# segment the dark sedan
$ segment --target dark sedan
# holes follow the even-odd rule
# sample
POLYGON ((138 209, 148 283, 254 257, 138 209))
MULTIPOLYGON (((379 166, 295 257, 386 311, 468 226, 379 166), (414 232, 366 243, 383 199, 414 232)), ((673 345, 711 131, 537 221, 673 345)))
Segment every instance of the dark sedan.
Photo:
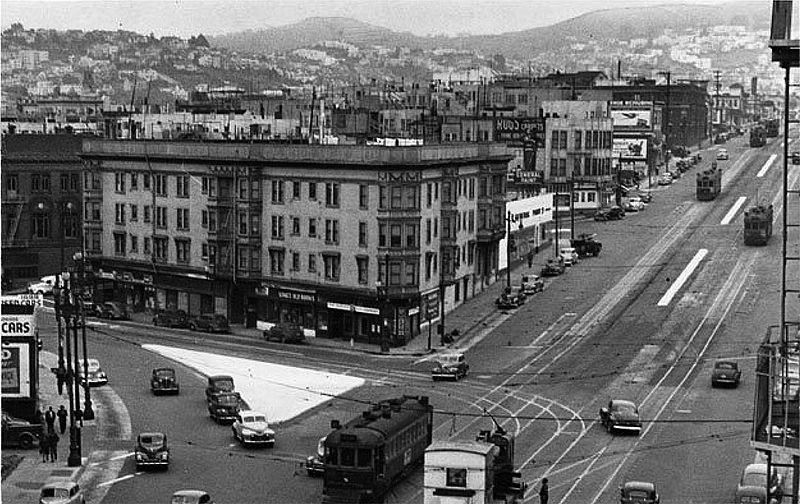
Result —
POLYGON ((729 386, 736 387, 740 384, 741 373, 736 362, 730 361, 721 361, 723 360, 715 362, 712 373, 711 382, 712 387, 723 386, 729 386))
POLYGON ((96 309, 98 317, 115 320, 130 320, 130 315, 126 306, 119 302, 107 302, 97 305, 96 309))
POLYGON ((609 433, 616 431, 631 432, 638 435, 642 429, 642 425, 637 406, 630 401, 617 399, 609 401, 608 406, 600 409, 600 417, 602 425, 606 428, 609 433))
POLYGON ((188 327, 188 314, 183 310, 165 310, 157 313, 153 318, 153 324, 156 326, 160 326, 174 328, 183 328, 188 327))
POLYGON ((165 394, 179 394, 180 390, 179 384, 177 380, 175 370, 172 368, 157 368, 152 371, 150 383, 152 392, 154 395, 165 394))
POLYGON ((595 214, 594 219, 598 221, 619 220, 625 217, 625 210, 618 206, 613 206, 607 209, 601 209, 595 214))
POLYGON ((189 329, 195 331, 216 332, 225 333, 230 330, 227 318, 221 315, 205 314, 190 318, 188 325, 189 329))

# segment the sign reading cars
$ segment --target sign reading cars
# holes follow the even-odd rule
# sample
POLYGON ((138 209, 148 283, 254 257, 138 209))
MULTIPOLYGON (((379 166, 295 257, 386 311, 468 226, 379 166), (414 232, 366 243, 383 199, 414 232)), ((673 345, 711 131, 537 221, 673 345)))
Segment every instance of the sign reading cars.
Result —
POLYGON ((495 137, 495 141, 504 142, 522 143, 527 138, 536 142, 537 145, 542 146, 545 144, 545 118, 537 117, 504 117, 494 119, 495 137))

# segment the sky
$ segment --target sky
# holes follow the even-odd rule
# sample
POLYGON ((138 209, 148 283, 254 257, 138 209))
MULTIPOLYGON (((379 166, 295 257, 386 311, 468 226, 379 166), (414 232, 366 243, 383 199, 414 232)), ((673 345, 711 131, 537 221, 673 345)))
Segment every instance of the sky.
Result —
POLYGON ((646 8, 650 6, 669 4, 720 4, 727 0, 558 0, 253 0, 1 0, 0 17, 3 29, 15 22, 20 22, 27 28, 126 30, 146 34, 153 33, 157 36, 173 35, 183 38, 198 34, 216 35, 295 23, 305 18, 319 16, 348 17, 399 31, 408 31, 418 35, 495 34, 549 25, 601 8, 646 8))

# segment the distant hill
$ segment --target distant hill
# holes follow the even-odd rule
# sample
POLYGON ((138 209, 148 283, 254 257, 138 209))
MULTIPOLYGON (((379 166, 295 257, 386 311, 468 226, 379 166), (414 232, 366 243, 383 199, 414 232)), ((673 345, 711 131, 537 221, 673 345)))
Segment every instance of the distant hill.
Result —
POLYGON ((399 32, 349 18, 335 17, 318 17, 308 18, 294 24, 217 36, 209 40, 211 45, 244 52, 279 53, 313 45, 324 40, 339 40, 359 46, 378 44, 388 46, 402 46, 411 48, 432 49, 438 47, 470 49, 487 54, 498 53, 510 57, 525 59, 533 51, 552 50, 564 45, 565 37, 575 37, 582 41, 615 39, 650 38, 661 34, 666 30, 700 29, 720 25, 743 25, 751 29, 769 29, 771 2, 750 0, 713 5, 666 5, 643 8, 620 8, 595 11, 549 26, 495 35, 452 37, 422 37, 406 32, 399 32))

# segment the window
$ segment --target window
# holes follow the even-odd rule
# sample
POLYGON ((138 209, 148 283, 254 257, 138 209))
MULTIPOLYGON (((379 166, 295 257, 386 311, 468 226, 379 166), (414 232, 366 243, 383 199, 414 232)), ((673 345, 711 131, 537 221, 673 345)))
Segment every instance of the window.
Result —
POLYGON ((86 203, 84 208, 85 212, 85 220, 90 221, 101 221, 101 203, 96 201, 90 201, 86 203))
POLYGON ((153 238, 154 256, 155 260, 165 262, 168 260, 168 238, 163 237, 153 238))
POLYGON ((479 178, 479 197, 483 197, 488 196, 488 182, 487 177, 484 176, 479 178))
POLYGON ((150 223, 151 221, 151 206, 146 204, 143 208, 143 219, 144 223, 150 223))
POLYGON ((65 192, 69 190, 69 174, 63 173, 60 176, 60 191, 65 192))
POLYGON ((292 271, 299 271, 301 266, 300 265, 300 253, 296 252, 292 252, 292 271))
POLYGON ((124 257, 126 254, 126 233, 113 233, 114 243, 114 255, 124 257))
POLYGON ((32 228, 32 236, 35 238, 49 238, 50 234, 49 229, 50 221, 49 214, 43 213, 38 213, 33 216, 32 228))
POLYGON ((418 266, 417 262, 409 261, 405 263, 406 268, 405 275, 405 285, 418 285, 417 272, 418 266))
POLYGON ((292 195, 293 199, 298 200, 301 198, 301 183, 297 181, 293 181, 292 184, 292 195))
POLYGON ((115 206, 115 223, 123 225, 125 224, 125 203, 116 203, 115 206))
POLYGON ((13 174, 6 177, 6 184, 5 188, 7 193, 10 192, 14 192, 18 191, 19 183, 18 175, 13 174))
POLYGON ((418 209, 417 192, 417 186, 406 186, 404 189, 404 208, 411 209, 418 209))
POLYGON ((474 225, 475 217, 474 210, 470 209, 468 215, 468 230, 471 234, 474 230, 474 225))
POLYGON ((273 204, 284 204, 284 185, 283 181, 273 180, 271 184, 272 190, 271 195, 272 199, 271 200, 273 204))
POLYGON ((206 261, 208 261, 209 255, 209 247, 208 243, 202 243, 201 246, 201 260, 206 261))
POLYGON ((190 259, 190 241, 185 239, 175 239, 176 255, 176 263, 188 264, 190 259))
POLYGON ((125 181, 126 173, 115 172, 115 193, 125 194, 125 181))
POLYGON ((246 211, 238 211, 238 231, 239 235, 244 235, 245 237, 248 233, 248 215, 246 211))
POLYGON ((131 173, 130 176, 130 189, 133 190, 138 190, 138 174, 136 173, 131 173))
POLYGON ((398 262, 390 262, 389 269, 389 285, 401 285, 401 268, 402 264, 398 262))
POLYGON ((316 255, 314 254, 309 254, 308 257, 308 271, 314 273, 312 272, 316 272, 316 255))
POLYGON ((391 224, 390 227, 390 247, 394 248, 398 248, 402 246, 402 224, 391 224))
POLYGON ((340 466, 346 466, 355 467, 355 448, 346 447, 342 447, 339 451, 340 451, 340 466))
POLYGON ((425 261, 425 278, 428 282, 431 278, 432 264, 434 256, 433 252, 426 252, 425 261))
POLYGON ((336 183, 325 183, 326 191, 326 206, 331 207, 339 207, 339 200, 340 184, 336 183))
POLYGON ((559 143, 559 148, 561 149, 565 149, 567 148, 567 144, 568 132, 565 130, 561 131, 560 130, 559 143))
POLYGON ((284 217, 280 216, 272 215, 272 222, 271 235, 273 239, 284 239, 284 217))
POLYGON ((130 221, 134 222, 138 221, 138 205, 136 204, 130 204, 130 221))
POLYGON ((459 487, 466 488, 467 480, 467 468, 446 468, 446 486, 451 487, 459 487))
POLYGON ((432 185, 433 184, 429 183, 427 185, 427 190, 426 205, 429 209, 430 208, 432 204, 432 185))
POLYGON ((133 253, 138 253, 138 236, 134 235, 130 235, 130 251, 133 253))
POLYGON ((259 272, 261 271, 261 253, 260 248, 254 246, 251 250, 250 267, 252 271, 259 272))
POLYGON ((436 238, 438 237, 438 230, 439 224, 438 217, 436 217, 434 218, 433 229, 433 237, 436 238))
POLYGON ((216 177, 202 177, 202 193, 207 195, 212 198, 217 196, 216 177))
POLYGON ((387 190, 388 190, 386 186, 379 186, 379 209, 383 209, 387 208, 387 190))
POLYGON ((427 219, 426 220, 426 245, 430 245, 431 241, 431 219, 429 218, 427 219))
POLYGON ((372 451, 369 449, 359 448, 357 453, 358 455, 357 459, 357 463, 358 467, 371 467, 372 463, 372 451))
POLYGON ((402 209, 402 187, 396 186, 390 188, 391 196, 390 209, 402 209))
POLYGON ((475 195, 475 178, 470 178, 469 181, 469 199, 474 199, 475 195))
POLYGON ((158 228, 165 229, 167 228, 167 207, 163 207, 157 206, 156 209, 156 225, 158 228))
POLYGON ((308 236, 311 237, 316 237, 317 235, 317 219, 315 218, 309 218, 308 223, 308 236))
POLYGON ((202 228, 206 229, 208 228, 209 214, 208 210, 201 210, 201 226, 202 228))
POLYGON ((292 226, 291 233, 293 236, 297 236, 301 234, 300 218, 298 217, 291 217, 292 222, 292 226))
POLYGON ((50 174, 34 174, 31 179, 32 191, 50 192, 50 174))
POLYGON ((340 256, 337 254, 323 254, 324 264, 324 276, 326 280, 335 281, 339 281, 340 271, 340 256))
POLYGON ((582 132, 579 130, 575 130, 574 133, 574 146, 575 150, 581 150, 582 148, 582 132))
POLYGON ((362 209, 368 209, 369 205, 369 185, 360 184, 359 187, 359 207, 362 209))
POLYGON ((260 180, 255 179, 250 181, 250 200, 259 200, 261 197, 260 180))
POLYGON ((178 230, 187 231, 189 230, 189 208, 176 208, 176 227, 178 230))
POLYGON ((356 257, 358 275, 358 283, 364 285, 368 285, 368 257, 360 257, 356 257))
POLYGON ((260 219, 260 214, 256 213, 252 213, 254 214, 250 214, 250 234, 253 236, 260 236, 260 226, 261 228, 260 219))
MULTIPOLYGON (((238 198, 242 200, 247 200, 249 192, 249 184, 247 178, 242 178, 238 180, 239 185, 238 189, 239 193, 238 194, 238 198)), ((245 267, 240 269, 246 269, 246 265, 245 267)), ((246 264, 246 257, 245 262, 246 264)))
POLYGON ((405 227, 406 242, 405 246, 408 248, 417 248, 419 245, 419 238, 418 236, 419 232, 419 228, 417 224, 406 224, 405 227))
POLYGON ((367 236, 368 228, 366 222, 359 222, 359 229, 358 233, 359 241, 359 246, 363 247, 367 247, 367 236))
POLYGON ((180 198, 189 198, 189 175, 177 175, 176 178, 176 196, 180 198))
POLYGON ((71 213, 64 217, 64 238, 78 238, 79 219, 76 217, 78 216, 71 213))
POLYGON ((269 249, 270 263, 270 270, 271 274, 276 275, 284 275, 284 263, 285 253, 283 250, 273 249, 269 249))
POLYGON ((148 255, 151 254, 151 238, 149 237, 144 237, 143 244, 143 253, 148 255))
POLYGON ((159 196, 166 197, 168 192, 168 176, 163 174, 159 174, 154 176, 154 185, 155 193, 159 196))
POLYGON ((309 182, 308 192, 310 201, 311 200, 316 200, 317 198, 317 183, 313 182, 309 182))
POLYGON ((216 232, 217 230, 217 214, 216 210, 210 210, 208 214, 209 219, 208 224, 208 228, 209 232, 216 232))
POLYGON ((338 220, 332 219, 325 219, 325 239, 326 243, 331 244, 338 244, 339 240, 339 233, 338 220))
POLYGON ((150 190, 151 186, 151 176, 148 174, 144 174, 143 177, 143 189, 146 190, 150 190))
POLYGON ((237 253, 238 253, 237 262, 237 269, 246 271, 248 268, 248 264, 250 256, 248 247, 239 247, 237 253))

